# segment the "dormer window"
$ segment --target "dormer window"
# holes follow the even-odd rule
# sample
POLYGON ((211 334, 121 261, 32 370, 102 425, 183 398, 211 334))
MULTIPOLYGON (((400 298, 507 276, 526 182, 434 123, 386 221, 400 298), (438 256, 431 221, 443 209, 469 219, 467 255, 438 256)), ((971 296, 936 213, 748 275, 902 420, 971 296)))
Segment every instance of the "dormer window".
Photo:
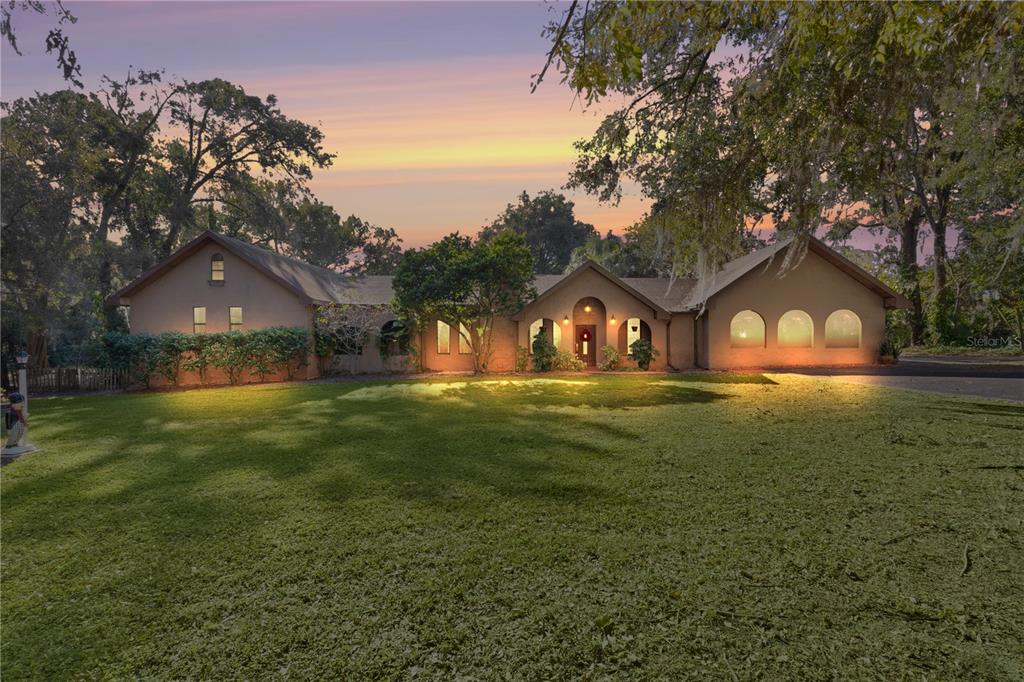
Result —
POLYGON ((211 259, 211 273, 210 282, 223 282, 225 278, 224 259, 222 255, 216 252, 211 259))

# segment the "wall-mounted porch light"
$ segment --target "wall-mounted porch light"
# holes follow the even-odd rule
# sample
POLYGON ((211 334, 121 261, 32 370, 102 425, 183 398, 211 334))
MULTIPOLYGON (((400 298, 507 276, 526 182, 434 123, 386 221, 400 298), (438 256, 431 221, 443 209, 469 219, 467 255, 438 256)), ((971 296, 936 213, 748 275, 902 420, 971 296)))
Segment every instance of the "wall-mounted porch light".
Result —
POLYGON ((614 315, 612 315, 610 319, 610 323, 611 325, 615 325, 616 323, 616 319, 614 315))
POLYGON ((584 306, 584 312, 589 313, 592 311, 591 307, 589 304, 584 306))
POLYGON ((570 320, 569 321, 569 317, 566 315, 563 320, 563 325, 568 325, 570 320))

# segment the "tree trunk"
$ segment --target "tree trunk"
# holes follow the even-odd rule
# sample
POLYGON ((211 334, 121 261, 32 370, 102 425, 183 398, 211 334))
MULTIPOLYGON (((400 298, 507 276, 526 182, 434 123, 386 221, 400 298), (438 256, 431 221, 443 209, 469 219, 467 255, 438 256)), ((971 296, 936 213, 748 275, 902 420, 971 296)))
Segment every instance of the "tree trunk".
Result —
POLYGON ((919 267, 917 261, 917 248, 922 211, 919 207, 915 207, 903 222, 900 233, 900 261, 899 274, 912 306, 909 313, 912 344, 916 345, 922 342, 925 334, 925 316, 919 278, 919 267))
POLYGON ((48 355, 47 330, 44 328, 40 328, 29 331, 27 343, 27 351, 29 354, 29 366, 33 368, 49 368, 48 355))
POLYGON ((936 300, 947 285, 948 278, 947 271, 947 245, 946 224, 944 219, 940 219, 932 226, 934 234, 934 249, 933 254, 935 266, 935 274, 934 285, 932 293, 932 298, 936 300))

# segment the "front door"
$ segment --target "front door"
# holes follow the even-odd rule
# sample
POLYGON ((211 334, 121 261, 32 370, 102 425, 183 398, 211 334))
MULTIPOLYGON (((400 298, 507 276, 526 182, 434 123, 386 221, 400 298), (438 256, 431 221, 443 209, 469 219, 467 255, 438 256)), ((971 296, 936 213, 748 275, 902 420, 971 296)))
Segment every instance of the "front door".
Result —
POLYGON ((596 365, 596 325, 576 325, 576 356, 588 367, 592 367, 596 365))

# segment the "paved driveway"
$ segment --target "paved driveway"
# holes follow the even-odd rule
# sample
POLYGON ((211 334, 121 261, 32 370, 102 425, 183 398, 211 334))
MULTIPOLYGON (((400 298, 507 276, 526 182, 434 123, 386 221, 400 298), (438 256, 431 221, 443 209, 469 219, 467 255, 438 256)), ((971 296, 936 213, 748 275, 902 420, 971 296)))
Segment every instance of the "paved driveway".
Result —
POLYGON ((1024 402, 1024 365, 1012 364, 1002 360, 993 362, 975 359, 965 362, 958 359, 954 361, 934 358, 920 359, 907 358, 900 361, 898 365, 863 368, 833 369, 825 368, 803 369, 792 373, 813 376, 827 376, 836 381, 840 381, 919 390, 952 395, 981 397, 1024 402))

